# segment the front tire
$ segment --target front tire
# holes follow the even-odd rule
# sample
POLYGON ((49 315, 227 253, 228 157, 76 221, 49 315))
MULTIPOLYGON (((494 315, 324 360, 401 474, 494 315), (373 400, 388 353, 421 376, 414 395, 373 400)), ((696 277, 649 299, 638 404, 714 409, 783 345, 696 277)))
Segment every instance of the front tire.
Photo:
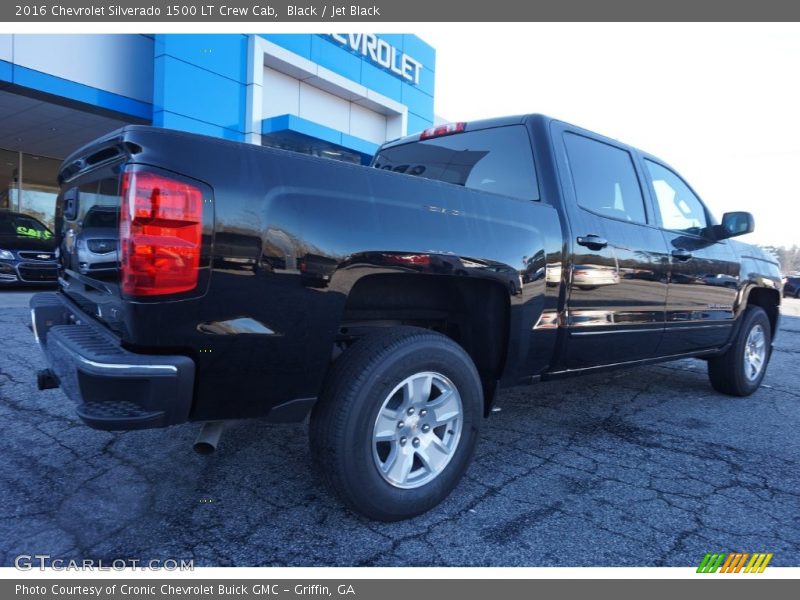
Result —
POLYGON ((708 375, 713 388, 722 393, 737 396, 748 396, 757 390, 764 378, 771 351, 771 326, 765 311, 757 306, 748 306, 742 318, 742 322, 736 338, 731 346, 723 355, 708 359, 708 375))
POLYGON ((396 521, 422 514, 440 503, 457 484, 471 461, 478 435, 483 403, 481 382, 472 360, 460 346, 443 335, 415 327, 397 327, 375 331, 356 342, 334 364, 324 390, 311 415, 310 440, 312 455, 329 485, 349 507, 370 518, 383 521, 396 521))

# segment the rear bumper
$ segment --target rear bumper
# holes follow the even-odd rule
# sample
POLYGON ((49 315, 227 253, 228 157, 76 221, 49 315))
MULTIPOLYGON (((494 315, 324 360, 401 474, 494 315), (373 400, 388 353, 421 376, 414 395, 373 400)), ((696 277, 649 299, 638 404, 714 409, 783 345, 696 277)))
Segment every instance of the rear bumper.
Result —
POLYGON ((77 404, 77 412, 81 419, 93 428, 107 430, 128 430, 161 427, 185 422, 188 418, 192 400, 195 365, 189 357, 136 354, 121 347, 119 339, 79 309, 61 293, 38 293, 33 296, 30 303, 34 332, 52 371, 66 395, 77 404))

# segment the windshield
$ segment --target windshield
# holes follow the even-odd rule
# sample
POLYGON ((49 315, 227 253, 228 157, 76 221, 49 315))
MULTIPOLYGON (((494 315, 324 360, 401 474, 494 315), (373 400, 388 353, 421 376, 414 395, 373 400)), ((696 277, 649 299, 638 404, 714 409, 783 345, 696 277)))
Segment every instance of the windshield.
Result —
POLYGON ((42 223, 36 219, 30 216, 13 213, 0 213, 0 235, 5 236, 12 236, 20 238, 31 238, 47 240, 51 239, 53 236, 52 232, 42 223))

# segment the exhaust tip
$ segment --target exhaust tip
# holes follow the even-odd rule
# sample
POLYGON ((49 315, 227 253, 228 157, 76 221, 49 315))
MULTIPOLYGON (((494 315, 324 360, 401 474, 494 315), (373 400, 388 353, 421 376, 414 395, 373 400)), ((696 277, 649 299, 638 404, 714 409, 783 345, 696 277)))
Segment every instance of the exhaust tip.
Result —
POLYGON ((212 421, 204 423, 193 446, 194 451, 201 455, 209 455, 215 452, 218 443, 226 424, 222 421, 212 421))
POLYGON ((203 441, 198 441, 193 444, 193 449, 197 454, 204 455, 209 455, 214 453, 216 449, 216 446, 210 443, 203 441))

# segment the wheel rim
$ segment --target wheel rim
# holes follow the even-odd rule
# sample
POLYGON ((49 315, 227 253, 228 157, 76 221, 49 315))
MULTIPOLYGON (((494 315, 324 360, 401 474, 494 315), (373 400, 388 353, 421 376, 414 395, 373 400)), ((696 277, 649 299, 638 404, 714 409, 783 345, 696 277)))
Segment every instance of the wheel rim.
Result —
POLYGON ((750 381, 756 380, 763 370, 766 356, 766 339, 764 329, 762 325, 758 324, 751 329, 746 340, 744 350, 744 370, 746 378, 750 381))
POLYGON ((412 375, 400 382, 385 398, 378 413, 373 431, 372 442, 373 458, 379 473, 392 486, 405 489, 417 488, 428 483, 440 475, 452 458, 458 446, 462 430, 463 416, 462 400, 456 386, 444 375, 434 372, 421 372, 412 375))

